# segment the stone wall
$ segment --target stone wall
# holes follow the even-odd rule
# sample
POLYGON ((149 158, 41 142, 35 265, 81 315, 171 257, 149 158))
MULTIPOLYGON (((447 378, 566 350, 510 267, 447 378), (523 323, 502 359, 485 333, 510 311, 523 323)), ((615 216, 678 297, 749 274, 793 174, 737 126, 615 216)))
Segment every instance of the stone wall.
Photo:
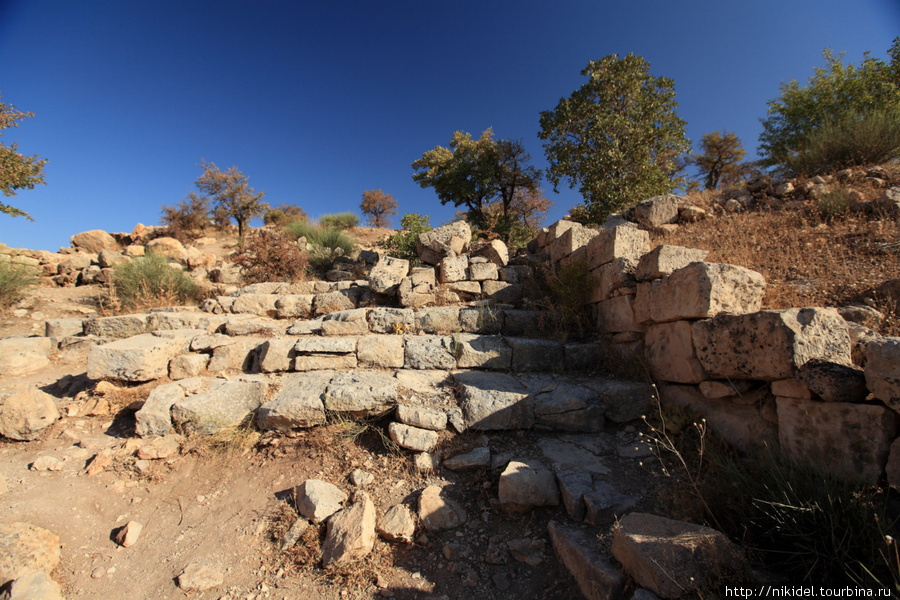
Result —
POLYGON ((556 269, 578 259, 587 264, 595 282, 590 304, 599 329, 609 335, 620 353, 645 361, 657 384, 661 402, 689 408, 722 438, 741 450, 752 452, 776 440, 794 458, 823 462, 848 479, 868 484, 878 483, 885 474, 890 485, 900 488, 900 338, 884 338, 854 322, 856 312, 851 308, 802 307, 779 310, 760 310, 766 283, 759 273, 733 265, 703 262, 706 251, 666 245, 650 248, 649 234, 632 223, 614 222, 595 231, 565 219, 542 231, 534 249, 545 254, 556 269))

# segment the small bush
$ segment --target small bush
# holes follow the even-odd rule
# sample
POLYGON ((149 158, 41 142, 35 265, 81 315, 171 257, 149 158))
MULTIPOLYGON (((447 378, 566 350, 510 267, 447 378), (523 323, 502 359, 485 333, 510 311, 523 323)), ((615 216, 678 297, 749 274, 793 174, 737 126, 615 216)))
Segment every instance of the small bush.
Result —
POLYGON ((328 215, 325 215, 319 218, 319 223, 322 228, 335 228, 341 230, 343 230, 358 226, 359 222, 359 217, 355 214, 351 212, 345 212, 328 215))
POLYGON ((202 231, 211 224, 209 200, 192 192, 187 198, 180 201, 174 206, 163 205, 161 223, 166 226, 165 235, 177 239, 183 243, 190 243, 202 235, 202 231))
POLYGON ((151 252, 142 257, 137 257, 130 263, 123 263, 114 268, 111 284, 111 296, 109 300, 113 308, 133 309, 138 308, 173 305, 197 300, 199 293, 198 288, 188 275, 179 269, 169 265, 166 258, 160 254, 151 252))
POLYGON ((419 261, 416 245, 419 234, 431 230, 430 217, 416 213, 407 213, 401 219, 401 231, 378 243, 379 247, 384 248, 388 255, 410 261, 410 265, 417 265, 419 261))
POLYGON ((33 284, 37 281, 37 277, 33 269, 7 260, 0 260, 0 311, 10 306, 19 300, 24 296, 24 291, 28 286, 33 284))
POLYGON ((269 209, 264 216, 264 223, 283 227, 295 222, 305 222, 309 220, 309 215, 300 207, 296 205, 281 204, 276 207, 269 209))
POLYGON ((242 267, 244 279, 249 283, 272 282, 297 282, 305 280, 309 266, 309 256, 305 249, 297 245, 296 238, 284 232, 278 232, 259 230, 247 236, 244 240, 239 252, 234 258, 234 262, 242 267))
POLYGON ((850 190, 841 187, 832 189, 825 193, 817 203, 817 209, 821 217, 829 222, 833 220, 847 216, 850 212, 852 204, 850 190))
POLYGON ((803 148, 787 159, 786 164, 789 170, 798 175, 811 175, 834 171, 855 166, 865 166, 887 162, 900 156, 900 111, 875 111, 862 115, 851 115, 826 123, 807 137, 803 148))

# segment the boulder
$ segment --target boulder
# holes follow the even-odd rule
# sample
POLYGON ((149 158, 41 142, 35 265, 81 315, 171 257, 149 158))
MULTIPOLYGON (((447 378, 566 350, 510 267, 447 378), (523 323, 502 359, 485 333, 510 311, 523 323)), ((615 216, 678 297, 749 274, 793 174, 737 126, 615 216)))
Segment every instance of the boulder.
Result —
POLYGON ((143 334, 111 342, 103 345, 91 347, 88 357, 87 374, 90 379, 109 379, 136 382, 148 381, 165 377, 168 373, 169 361, 176 356, 185 353, 189 346, 189 341, 179 338, 166 338, 148 334, 143 334))
POLYGON ((407 276, 409 269, 409 261, 384 255, 372 269, 369 274, 368 280, 369 286, 373 291, 383 294, 390 294, 396 292, 402 279, 407 276))
POLYGON ((458 527, 466 522, 467 516, 465 511, 459 503, 449 498, 444 489, 436 485, 429 485, 420 493, 418 504, 420 521, 427 531, 439 531, 458 527))
POLYGON ((211 434, 229 427, 239 426, 249 419, 265 399, 268 385, 260 381, 238 381, 217 380, 205 391, 189 397, 173 405, 171 411, 173 425, 181 432, 188 433, 211 434))
POLYGON ((159 254, 167 258, 181 262, 187 259, 187 252, 182 244, 177 239, 169 237, 160 237, 152 240, 145 244, 145 252, 159 254))
POLYGON ((59 418, 59 413, 52 396, 36 388, 31 388, 26 390, 14 392, 4 398, 0 407, 0 435, 10 439, 22 441, 32 440, 36 438, 59 418))
POLYGON ((343 504, 348 498, 347 494, 331 483, 316 479, 309 479, 294 488, 294 497, 296 508, 300 514, 315 523, 322 522, 341 509, 343 504))
POLYGON ((720 315, 712 319, 701 320, 692 324, 692 334, 695 351, 702 366, 713 379, 751 379, 769 381, 791 378, 799 368, 811 359, 818 358, 841 364, 851 364, 850 343, 847 324, 833 308, 793 308, 734 315, 720 315))
POLYGON ((429 264, 437 264, 445 256, 451 253, 460 254, 465 248, 472 236, 471 228, 466 221, 457 221, 452 223, 420 234, 417 240, 417 251, 422 261, 429 264), (461 249, 452 239, 461 240, 464 244, 461 249))
POLYGON ((59 539, 56 535, 45 529, 24 522, 0 523, 0 586, 4 586, 10 582, 26 575, 30 572, 37 571, 49 574, 56 568, 60 559, 61 547, 59 539))
POLYGON ((30 374, 40 370, 50 365, 50 357, 53 343, 48 337, 10 337, 0 340, 0 377, 18 377, 30 374))
POLYGON ((614 536, 611 549, 613 556, 623 565, 623 570, 641 586, 648 589, 663 598, 678 598, 697 589, 709 589, 721 581, 736 581, 745 568, 744 560, 739 548, 723 534, 711 528, 643 513, 632 513, 623 518, 614 529, 614 536))
POLYGON ((679 199, 677 195, 670 194, 655 197, 645 200, 636 205, 632 210, 632 217, 637 223, 646 228, 651 230, 666 224, 676 223, 678 219, 678 209, 679 199))
POLYGON ((308 428, 325 423, 326 417, 323 399, 327 388, 333 377, 333 373, 321 371, 286 374, 281 380, 281 387, 272 400, 263 404, 257 412, 257 425, 264 430, 286 431, 295 428, 308 428))
POLYGON ((70 239, 72 247, 92 254, 96 254, 105 249, 116 251, 122 249, 113 236, 106 232, 98 229, 83 232, 73 235, 70 239))
POLYGON ((522 512, 541 506, 557 506, 560 502, 560 497, 554 473, 536 461, 511 461, 500 476, 498 494, 500 504, 504 510, 511 513, 522 512))

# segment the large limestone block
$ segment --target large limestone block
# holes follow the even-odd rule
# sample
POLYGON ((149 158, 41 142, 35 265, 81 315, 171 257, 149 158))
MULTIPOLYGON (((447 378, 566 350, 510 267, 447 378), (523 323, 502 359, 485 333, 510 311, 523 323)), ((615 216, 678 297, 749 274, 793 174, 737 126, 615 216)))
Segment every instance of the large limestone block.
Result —
POLYGON ((369 335, 359 337, 357 355, 358 365, 363 368, 375 367, 384 368, 402 368, 404 364, 404 353, 405 345, 403 336, 397 335, 369 335))
POLYGON ((780 444, 796 460, 813 461, 849 480, 869 485, 875 485, 884 470, 891 444, 897 436, 897 414, 882 406, 810 401, 790 398, 777 398, 777 408, 780 444))
POLYGON ((281 296, 277 294, 268 294, 246 293, 237 297, 231 307, 231 312, 238 314, 248 314, 261 315, 273 317, 278 314, 278 309, 276 305, 281 296))
POLYGON ((400 422, 410 426, 437 431, 445 430, 447 425, 447 416, 444 411, 437 409, 414 405, 402 404, 397 406, 395 415, 400 422))
POLYGON ((600 330, 609 333, 634 332, 640 332, 645 328, 635 319, 635 297, 630 295, 623 295, 614 297, 596 304, 597 318, 597 325, 600 330))
POLYGON ((420 369, 442 369, 447 370, 455 368, 457 364, 454 349, 453 336, 405 336, 405 368, 420 369))
POLYGON ((334 515, 328 522, 326 535, 322 548, 322 567, 332 564, 340 564, 365 557, 373 549, 376 538, 376 512, 374 504, 368 494, 362 491, 357 491, 354 495, 353 502, 350 506, 334 515))
POLYGON ((706 373, 696 356, 693 348, 691 323, 687 321, 676 321, 669 323, 654 324, 648 327, 645 336, 645 353, 652 373, 657 380, 680 383, 698 383, 707 379, 706 373))
POLYGON ((317 294, 314 296, 313 305, 313 314, 317 316, 325 315, 336 312, 355 309, 356 305, 348 290, 341 290, 317 294))
POLYGON ((205 391, 187 398, 173 405, 171 411, 173 425, 181 432, 188 433, 211 434, 226 428, 240 425, 250 418, 266 398, 268 385, 260 381, 222 381, 212 385, 205 391))
POLYGON ((763 449, 775 433, 772 423, 766 417, 773 412, 772 397, 764 397, 759 403, 741 404, 715 399, 707 399, 695 386, 681 385, 660 385, 659 390, 661 402, 687 408, 706 419, 707 425, 730 445, 742 451, 757 451, 763 449))
POLYGON ((407 333, 416 333, 416 327, 415 310, 408 308, 400 308, 376 307, 369 311, 367 317, 371 333, 392 333, 396 334, 407 333))
POLYGON ((555 553, 575 579, 581 592, 587 600, 623 600, 626 580, 624 574, 605 557, 596 540, 592 540, 583 531, 562 526, 551 520, 547 526, 555 553))
POLYGON ((709 251, 670 245, 660 245, 640 258, 637 266, 636 277, 638 281, 646 281, 666 276, 677 270, 687 266, 694 262, 702 262, 706 257, 709 251))
POLYGON ((11 581, 15 580, 34 570, 50 574, 60 562, 61 548, 58 536, 45 529, 24 522, 0 523, 0 586, 4 586, 11 581))
POLYGON ((699 319, 712 317, 721 313, 745 313, 759 310, 765 290, 765 280, 759 273, 733 265, 697 262, 677 270, 650 288, 650 318, 657 323, 687 319, 699 319))
POLYGON ((441 261, 439 267, 439 274, 441 283, 450 283, 468 280, 468 258, 466 255, 454 256, 445 256, 441 261))
POLYGON ((52 396, 36 388, 32 388, 12 393, 5 397, 0 405, 0 435, 10 439, 22 441, 32 440, 59 418, 59 413, 52 396))
POLYGON ((494 264, 490 262, 471 262, 469 265, 469 279, 474 281, 499 280, 499 274, 498 267, 494 264))
POLYGON ((218 345, 212 349, 212 357, 207 367, 208 372, 213 373, 224 371, 235 371, 252 372, 256 366, 258 347, 265 341, 261 338, 253 337, 235 339, 230 343, 218 345))
POLYGON ((564 346, 557 342, 550 340, 523 338, 505 338, 505 342, 512 348, 512 369, 517 372, 525 372, 562 371, 565 367, 565 355, 564 346))
POLYGON ((58 319, 50 319, 45 322, 45 327, 44 336, 50 338, 61 338, 71 336, 78 336, 83 333, 84 325, 84 319, 74 318, 60 318, 58 319))
POLYGON ((484 306, 480 306, 476 308, 461 308, 459 311, 459 323, 462 332, 468 333, 491 334, 499 334, 503 325, 506 311, 491 308, 484 306))
POLYGON ((286 431, 295 428, 307 428, 325 423, 326 418, 323 399, 328 386, 334 376, 332 372, 315 371, 304 373, 293 373, 285 375, 281 380, 281 387, 272 400, 263 404, 257 412, 257 425, 264 430, 286 431))
POLYGON ((505 267, 509 260, 509 253, 507 245, 499 239, 494 239, 473 253, 473 256, 483 257, 498 267, 505 267))
POLYGON ((292 319, 308 317, 311 313, 314 296, 313 294, 291 294, 278 297, 275 303, 276 317, 280 319, 292 319))
POLYGON ((73 247, 84 251, 90 253, 96 254, 105 249, 116 251, 120 250, 121 248, 113 236, 106 232, 98 229, 82 232, 71 236, 70 240, 73 247))
POLYGON ((502 336, 487 336, 472 334, 460 334, 454 338, 457 358, 457 367, 462 368, 474 368, 498 370, 504 370, 509 369, 512 362, 513 351, 502 336))
POLYGON ((605 407, 597 392, 585 386, 562 382, 547 385, 534 395, 535 429, 581 432, 602 432, 605 425, 605 407))
POLYGON ((380 415, 396 404, 398 393, 398 380, 387 373, 379 371, 362 371, 358 371, 337 373, 329 384, 324 398, 325 408, 331 411, 341 413, 347 413, 355 417, 365 417, 371 415, 380 415))
POLYGON ((620 257, 596 268, 591 271, 593 283, 589 298, 590 302, 600 302, 609 298, 612 292, 622 287, 633 286, 635 281, 634 274, 636 267, 636 262, 629 258, 620 257))
POLYGON ((452 375, 461 389, 461 404, 466 424, 470 428, 482 430, 530 429, 534 424, 534 401, 527 388, 516 379, 508 375, 490 372, 464 371, 452 375))
POLYGON ((678 203, 679 199, 676 195, 671 194, 654 197, 641 202, 633 208, 632 215, 633 219, 642 226, 648 229, 654 229, 666 224, 676 223, 678 219, 678 203))
POLYGON ((50 365, 50 358, 52 347, 52 342, 50 338, 42 337, 25 338, 21 337, 12 337, 0 340, 0 377, 20 377, 38 371, 43 368, 50 365))
POLYGON ((614 557, 622 564, 624 571, 641 586, 664 598, 678 598, 685 594, 737 577, 744 569, 744 560, 739 548, 723 534, 711 528, 643 513, 632 513, 621 519, 615 528, 611 550, 614 557))
POLYGON ((319 370, 337 370, 354 369, 359 365, 355 354, 313 354, 297 356, 294 360, 293 370, 305 372, 319 370))
POLYGON ((258 354, 260 370, 265 373, 289 371, 291 369, 296 353, 294 349, 298 339, 291 337, 282 337, 270 339, 262 343, 259 347, 258 354))
POLYGON ((358 338, 354 337, 318 337, 317 336, 294 339, 294 350, 298 353, 335 353, 340 354, 355 353, 358 345, 358 338))
POLYGON ((87 374, 90 379, 111 379, 138 382, 147 381, 164 377, 168 374, 168 364, 171 359, 188 351, 189 342, 180 337, 170 338, 158 337, 151 334, 142 334, 137 336, 91 347, 88 357, 87 374))
POLYGON ((441 258, 451 253, 458 254, 462 253, 472 236, 471 226, 465 221, 457 221, 447 225, 430 230, 419 235, 417 242, 417 250, 423 262, 430 264, 437 264, 441 258), (454 238, 462 241, 464 245, 460 248, 454 238))
POLYGON ((370 272, 368 279, 369 286, 373 291, 383 294, 388 294, 396 292, 401 281, 409 273, 409 261, 389 256, 383 256, 370 272))
POLYGON ((863 370, 857 367, 813 358, 802 365, 798 371, 798 379, 820 398, 827 402, 863 403, 869 393, 866 384, 865 374, 863 370))
POLYGON ((632 226, 617 226, 619 227, 605 228, 600 230, 597 236, 591 239, 587 246, 587 261, 590 268, 594 269, 620 258, 626 259, 633 262, 637 262, 646 253, 650 250, 650 242, 648 232, 632 226))
POLYGON ((570 227, 563 232, 560 236, 549 244, 549 250, 551 258, 554 262, 558 262, 571 254, 580 248, 587 246, 593 238, 597 236, 599 232, 596 230, 588 228, 578 223, 572 223, 570 227))
POLYGON ((811 359, 818 358, 842 364, 851 364, 850 341, 846 323, 833 308, 793 308, 780 310, 771 310, 739 315, 723 315, 693 323, 692 330, 694 347, 701 365, 712 378, 725 379, 752 379, 770 381, 792 378, 801 366, 811 359))
POLYGON ((900 338, 894 337, 883 337, 870 340, 866 346, 866 353, 865 376, 867 386, 874 396, 895 410, 900 411, 900 338))
POLYGON ((460 330, 459 317, 459 307, 437 307, 417 310, 415 314, 415 319, 416 327, 419 331, 430 334, 446 335, 451 334, 460 330))
POLYGON ((560 504, 560 496, 554 473, 539 462, 533 461, 514 461, 509 462, 499 479, 498 493, 499 501, 503 509, 508 512, 523 512, 539 506, 555 506, 560 504))
POLYGON ((168 435, 174 431, 171 419, 171 409, 173 405, 184 400, 185 396, 184 390, 180 385, 173 383, 158 386, 153 389, 140 410, 135 413, 137 435, 144 438, 168 435))

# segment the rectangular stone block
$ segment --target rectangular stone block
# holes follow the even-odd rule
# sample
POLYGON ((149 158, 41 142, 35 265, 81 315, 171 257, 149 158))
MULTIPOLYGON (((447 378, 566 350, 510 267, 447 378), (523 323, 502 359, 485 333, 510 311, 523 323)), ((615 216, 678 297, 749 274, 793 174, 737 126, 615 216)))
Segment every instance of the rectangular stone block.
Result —
POLYGON ((498 267, 493 263, 488 262, 484 263, 469 263, 469 279, 474 281, 497 280, 499 276, 498 273, 498 267))
POLYGON ((359 367, 401 368, 404 366, 404 350, 405 346, 403 336, 399 335, 370 335, 359 338, 357 354, 359 367))
POLYGON ((597 230, 590 229, 576 222, 571 222, 565 231, 556 239, 549 244, 549 248, 551 259, 556 262, 571 254, 579 248, 587 245, 592 239, 598 235, 597 230))
POLYGON ((415 314, 415 322, 418 330, 429 334, 435 334, 444 335, 453 333, 460 330, 459 317, 459 307, 437 307, 433 308, 420 309, 415 314))
POLYGON ((691 263, 704 261, 709 251, 670 245, 660 245, 641 257, 637 266, 636 275, 637 281, 646 281, 666 276, 677 270, 687 266, 691 263))
POLYGON ((469 333, 494 334, 500 333, 504 322, 504 311, 490 308, 485 306, 474 308, 463 308, 459 310, 459 319, 462 332, 469 333))
POLYGON ((509 369, 512 361, 512 350, 501 336, 480 335, 472 334, 460 334, 454 337, 455 350, 458 368, 474 368, 496 370, 504 370, 509 369))
POLYGON ((448 283, 467 280, 468 260, 468 256, 462 255, 460 256, 445 256, 442 260, 439 266, 440 272, 440 281, 443 283, 448 283))
POLYGON ((154 380, 168 375, 168 364, 171 359, 188 351, 189 343, 180 338, 161 338, 148 333, 94 347, 89 350, 87 374, 90 379, 109 379, 138 382, 154 380))
POLYGON ((264 342, 259 346, 259 365, 262 372, 268 373, 286 371, 291 369, 295 353, 294 348, 297 341, 296 338, 289 337, 271 339, 264 342))
POLYGON ((358 337, 318 337, 312 336, 298 339, 294 339, 294 350, 298 353, 355 353, 357 348, 358 337))
POLYGON ((564 346, 556 341, 524 338, 506 338, 506 342, 512 349, 512 367, 514 371, 527 373, 534 372, 550 371, 555 372, 565 370, 565 359, 564 346))
POLYGON ((669 382, 682 383, 699 383, 708 378, 705 371, 696 356, 693 348, 691 324, 686 321, 678 321, 670 323, 655 324, 648 327, 644 339, 646 356, 652 373, 655 379, 669 382))
POLYGON ((608 333, 631 332, 639 332, 643 330, 643 326, 636 321, 634 313, 634 296, 624 295, 611 298, 596 304, 597 318, 597 325, 600 330, 608 333))
POLYGON ((622 257, 636 263, 650 249, 649 232, 630 226, 617 226, 609 228, 604 228, 599 231, 597 236, 591 239, 587 246, 587 261, 590 268, 594 269, 622 257))
POLYGON ((591 273, 593 284, 589 298, 589 302, 594 303, 603 301, 609 298, 614 290, 625 286, 634 285, 635 277, 636 262, 629 258, 620 257, 597 268, 593 269, 591 273))
POLYGON ((299 371, 328 370, 334 370, 355 369, 358 364, 356 354, 326 354, 324 355, 309 355, 297 356, 294 360, 293 371, 299 371))

